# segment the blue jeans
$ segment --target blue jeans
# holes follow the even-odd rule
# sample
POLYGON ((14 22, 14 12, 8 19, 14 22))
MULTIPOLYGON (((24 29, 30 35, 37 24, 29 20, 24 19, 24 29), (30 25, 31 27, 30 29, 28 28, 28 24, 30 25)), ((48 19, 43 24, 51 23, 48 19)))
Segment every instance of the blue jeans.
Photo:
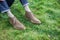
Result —
MULTIPOLYGON (((5 12, 9 11, 10 10, 9 7, 13 4, 14 0, 7 0, 3 1, 0 1, 0 12, 4 13, 5 12)), ((28 1, 26 0, 20 0, 21 4, 25 6, 26 5, 28 4, 28 1)))

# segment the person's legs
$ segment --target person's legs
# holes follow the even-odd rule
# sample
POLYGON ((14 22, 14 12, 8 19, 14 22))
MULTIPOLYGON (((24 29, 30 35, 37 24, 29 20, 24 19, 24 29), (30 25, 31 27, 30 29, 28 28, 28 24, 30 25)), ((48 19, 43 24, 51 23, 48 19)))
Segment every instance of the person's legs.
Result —
MULTIPOLYGON (((13 28, 20 29, 25 29, 24 25, 18 21, 16 17, 14 16, 10 10, 10 9, 7 2, 10 2, 12 0, 5 2, 7 1, 0 1, 0 12, 2 13, 6 12, 8 15, 10 19, 10 23, 15 27, 13 28)), ((10 6, 11 6, 11 5, 10 4, 10 6)))
POLYGON ((21 4, 24 6, 26 13, 27 14, 25 14, 28 19, 33 23, 40 24, 42 22, 40 20, 36 18, 30 9, 28 4, 29 4, 27 0, 20 0, 21 4))

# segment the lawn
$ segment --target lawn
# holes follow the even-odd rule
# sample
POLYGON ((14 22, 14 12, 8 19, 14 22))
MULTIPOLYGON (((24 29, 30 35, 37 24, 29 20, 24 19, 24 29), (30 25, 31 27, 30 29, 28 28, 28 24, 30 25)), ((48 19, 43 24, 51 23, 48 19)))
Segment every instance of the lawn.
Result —
POLYGON ((60 0, 28 0, 28 1, 30 4, 29 5, 32 11, 39 20, 41 20, 42 23, 38 25, 34 24, 33 24, 25 18, 24 14, 25 14, 24 8, 23 7, 19 1, 17 0, 15 0, 15 1, 11 8, 12 13, 16 16, 19 20, 20 21, 26 26, 26 30, 18 30, 14 29, 12 25, 9 23, 9 19, 6 13, 5 14, 1 14, 0 12, 0 40, 60 40, 60 0))

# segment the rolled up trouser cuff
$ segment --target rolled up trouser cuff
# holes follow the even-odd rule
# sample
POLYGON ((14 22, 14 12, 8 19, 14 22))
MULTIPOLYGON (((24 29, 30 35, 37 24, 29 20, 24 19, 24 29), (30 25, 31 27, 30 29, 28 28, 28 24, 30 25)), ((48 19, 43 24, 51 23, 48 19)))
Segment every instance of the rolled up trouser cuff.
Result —
POLYGON ((0 12, 3 13, 8 11, 9 9, 10 11, 8 4, 7 5, 6 1, 2 1, 1 3, 0 1, 0 12))
POLYGON ((22 6, 25 6, 29 4, 30 3, 27 3, 22 6))
POLYGON ((24 6, 28 5, 28 3, 29 5, 28 0, 20 0, 21 4, 24 6))
POLYGON ((3 13, 10 11, 10 9, 8 9, 6 10, 0 12, 3 13))

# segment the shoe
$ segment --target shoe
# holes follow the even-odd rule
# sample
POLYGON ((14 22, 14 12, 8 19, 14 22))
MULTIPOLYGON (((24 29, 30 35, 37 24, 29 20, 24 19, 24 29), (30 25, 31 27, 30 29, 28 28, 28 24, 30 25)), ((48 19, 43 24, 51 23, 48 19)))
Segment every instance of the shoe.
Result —
POLYGON ((36 18, 32 12, 30 12, 26 11, 25 15, 27 19, 31 21, 32 23, 36 24, 40 24, 42 22, 40 20, 36 18))
POLYGON ((19 20, 18 21, 16 17, 12 17, 14 18, 9 18, 10 20, 9 19, 10 23, 14 26, 14 28, 21 30, 24 30, 25 28, 25 27, 19 20))

